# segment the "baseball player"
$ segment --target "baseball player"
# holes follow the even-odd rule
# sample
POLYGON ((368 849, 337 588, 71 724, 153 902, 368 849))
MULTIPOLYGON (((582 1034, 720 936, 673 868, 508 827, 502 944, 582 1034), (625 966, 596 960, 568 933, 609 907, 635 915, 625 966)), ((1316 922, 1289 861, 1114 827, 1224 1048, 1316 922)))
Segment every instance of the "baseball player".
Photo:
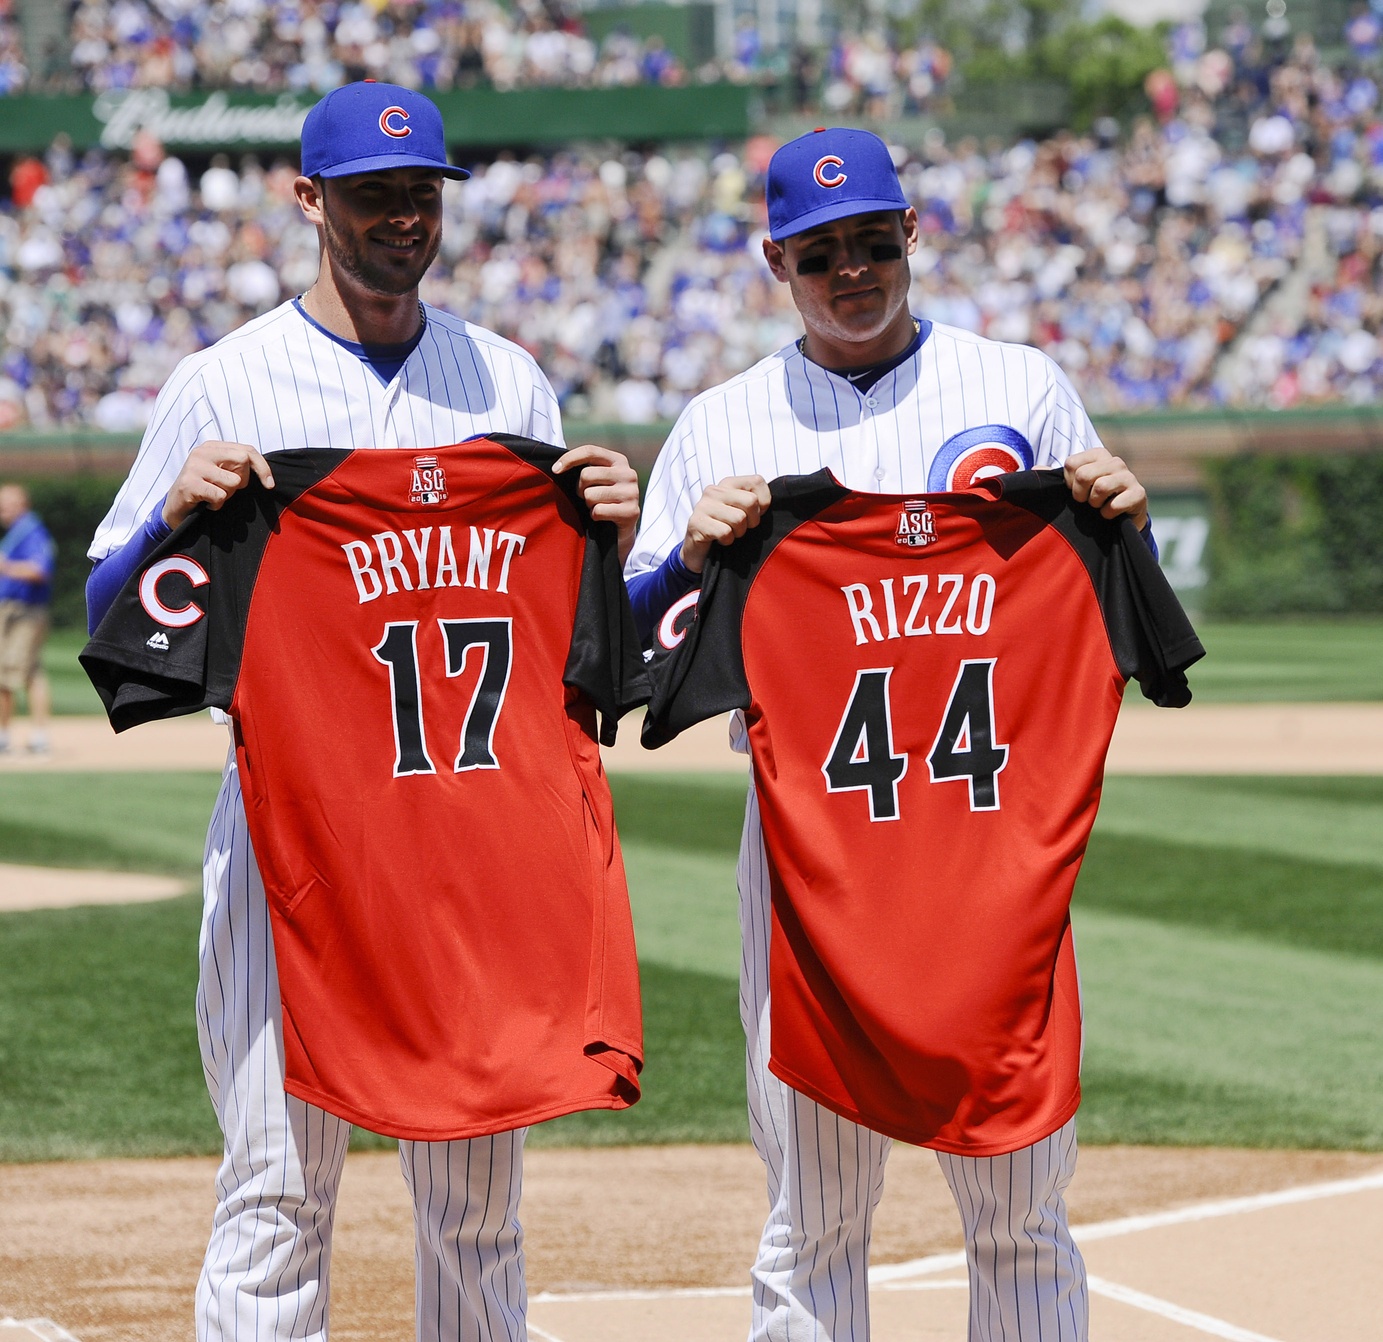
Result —
MULTIPOLYGON (((765 478, 828 469, 847 489, 906 495, 961 489, 989 475, 1038 467, 1061 467, 1076 500, 1147 528, 1147 495, 1125 464, 1102 447, 1072 386, 1048 357, 1029 347, 1002 344, 916 317, 908 311, 909 256, 917 247, 918 227, 885 144, 867 131, 832 129, 807 134, 778 149, 769 167, 767 264, 789 286, 807 332, 798 342, 690 402, 660 453, 645 498, 643 523, 626 571, 637 617, 645 631, 690 596, 712 546, 728 543, 758 524, 770 497, 765 478)), ((757 795, 750 786, 738 872, 742 934, 741 1013, 747 1038, 750 1135, 766 1167, 770 1210, 753 1270, 752 1342, 861 1339, 868 1336, 867 1266, 871 1218, 881 1192, 890 1139, 844 1119, 769 1073, 769 882, 757 795)), ((1073 1118, 1029 1147, 994 1157, 937 1153, 962 1218, 971 1283, 970 1337, 985 1342, 1077 1342, 1088 1335, 1084 1266, 1069 1231, 1063 1193, 1075 1169, 1076 1141, 1073 1118)))
MULTIPOLYGON (((200 503, 216 509, 253 476, 272 487, 275 451, 306 448, 431 448, 498 431, 563 445, 553 389, 528 354, 499 336, 420 303, 418 285, 440 246, 442 181, 468 176, 447 164, 441 116, 427 97, 400 87, 367 81, 335 90, 313 107, 302 130, 302 174, 294 185, 303 214, 318 230, 322 261, 315 286, 180 364, 157 400, 135 464, 92 542, 88 606, 93 627, 142 558, 200 503)), ((212 1233, 196 1295, 198 1339, 326 1339, 332 1212, 351 1125, 284 1091, 283 1019, 263 881, 249 841, 239 776, 231 754, 207 836, 197 1015, 204 1072, 225 1140, 212 1233)), ((400 1162, 415 1204, 417 1337, 524 1342, 526 1305, 518 1212, 524 1130, 464 1140, 400 1142, 400 1162)), ((637 521, 637 480, 622 456, 597 447, 565 453, 553 470, 579 470, 579 491, 594 517, 616 523, 624 552, 637 521)))

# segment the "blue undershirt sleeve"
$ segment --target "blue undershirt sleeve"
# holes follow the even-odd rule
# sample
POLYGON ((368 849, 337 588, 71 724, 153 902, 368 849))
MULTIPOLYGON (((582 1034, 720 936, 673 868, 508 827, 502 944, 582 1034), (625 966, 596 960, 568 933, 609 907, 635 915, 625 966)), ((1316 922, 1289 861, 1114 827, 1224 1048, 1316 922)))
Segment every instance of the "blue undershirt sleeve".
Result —
POLYGON ((145 521, 143 527, 121 548, 95 563, 86 583, 86 594, 89 634, 93 634, 125 583, 160 542, 171 534, 172 529, 163 518, 162 512, 164 500, 160 499, 145 521))
POLYGON ((700 584, 701 576, 688 569, 682 561, 679 547, 673 550, 657 570, 637 574, 626 581, 636 625, 642 641, 647 642, 658 622, 666 612, 680 597, 700 584))
POLYGON ((1151 519, 1150 517, 1147 524, 1140 533, 1140 535, 1151 552, 1154 559, 1160 560, 1160 555, 1159 548, 1153 530, 1151 519))

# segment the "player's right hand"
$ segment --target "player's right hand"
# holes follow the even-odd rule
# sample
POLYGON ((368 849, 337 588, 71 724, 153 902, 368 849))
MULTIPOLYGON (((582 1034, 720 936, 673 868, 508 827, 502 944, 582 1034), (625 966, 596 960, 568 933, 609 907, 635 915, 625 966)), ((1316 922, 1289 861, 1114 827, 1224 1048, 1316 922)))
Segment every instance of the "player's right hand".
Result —
POLYGON ((713 544, 729 545, 759 523, 771 500, 768 484, 761 475, 727 477, 705 490, 692 512, 681 549, 682 562, 694 573, 701 573, 713 544))
POLYGON ((163 517, 168 526, 176 528, 201 503, 213 510, 219 509, 231 495, 246 485, 252 473, 267 488, 273 488, 274 480, 266 458, 256 448, 244 444, 219 441, 205 441, 192 450, 164 500, 163 517))

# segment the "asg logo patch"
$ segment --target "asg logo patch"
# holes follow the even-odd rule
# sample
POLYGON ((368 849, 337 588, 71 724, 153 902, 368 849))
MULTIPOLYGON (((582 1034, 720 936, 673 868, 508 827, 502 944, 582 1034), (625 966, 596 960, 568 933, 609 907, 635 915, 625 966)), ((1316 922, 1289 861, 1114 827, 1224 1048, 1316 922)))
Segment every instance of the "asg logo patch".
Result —
POLYGON ((829 189, 840 187, 849 178, 842 170, 844 161, 837 155, 827 155, 819 159, 815 165, 813 173, 814 179, 819 186, 829 189))
POLYGON ((437 505, 445 502, 448 497, 444 471, 435 456, 419 456, 414 458, 411 476, 411 489, 409 499, 411 503, 423 505, 437 505))
MULTIPOLYGON (((210 580, 204 568, 189 556, 175 555, 159 561, 151 566, 142 576, 138 588, 141 605, 148 615, 159 624, 171 628, 185 628, 202 619, 205 611, 189 600, 180 606, 170 606, 162 599, 159 589, 164 579, 173 574, 181 575, 195 588, 205 586, 210 580)), ((161 646, 150 639, 147 646, 167 651, 166 636, 161 646)))
POLYGON ((905 501, 898 518, 894 538, 896 544, 912 547, 926 546, 936 541, 935 519, 925 500, 905 501))
POLYGON ((409 119, 409 113, 402 107, 395 105, 383 110, 380 115, 378 124, 381 131, 392 138, 404 138, 412 134, 411 129, 405 124, 409 119))

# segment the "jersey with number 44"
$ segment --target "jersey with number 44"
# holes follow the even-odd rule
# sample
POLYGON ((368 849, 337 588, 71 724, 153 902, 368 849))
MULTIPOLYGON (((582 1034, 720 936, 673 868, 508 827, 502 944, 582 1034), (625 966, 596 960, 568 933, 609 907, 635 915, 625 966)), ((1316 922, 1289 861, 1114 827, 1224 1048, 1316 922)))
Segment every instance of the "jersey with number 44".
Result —
POLYGON ((744 709, 771 882, 771 1069, 784 1081, 842 1116, 893 1137, 961 1155, 996 1155, 1029 1145, 1060 1127, 1078 1106, 1081 1016, 1068 904, 1098 805, 1105 757, 1127 679, 1135 677, 1155 703, 1179 707, 1191 698, 1183 670, 1204 653, 1159 568, 1130 522, 1111 523, 1072 498, 1056 470, 997 476, 963 492, 897 497, 847 491, 825 472, 772 482, 773 504, 760 526, 710 557, 701 592, 672 608, 655 635, 656 686, 642 740, 656 747, 703 717, 744 709))
POLYGON ((231 713, 250 836, 268 897, 281 998, 287 1091, 344 1118, 393 1136, 434 1141, 501 1131, 577 1109, 626 1106, 637 1099, 642 1054, 639 991, 627 890, 596 733, 597 711, 608 724, 647 696, 647 679, 620 572, 614 527, 592 523, 570 477, 550 474, 560 449, 499 435, 429 451, 286 451, 273 454, 274 490, 251 483, 217 512, 199 511, 160 546, 127 584, 81 656, 117 729, 213 705, 231 713))

